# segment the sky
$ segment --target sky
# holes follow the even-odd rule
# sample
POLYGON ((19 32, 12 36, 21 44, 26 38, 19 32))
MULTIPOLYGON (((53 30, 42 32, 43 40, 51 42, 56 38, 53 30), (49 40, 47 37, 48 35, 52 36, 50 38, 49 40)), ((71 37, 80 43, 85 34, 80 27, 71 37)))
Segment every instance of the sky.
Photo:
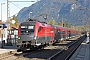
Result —
MULTIPOLYGON (((10 12, 10 17, 18 13, 22 8, 27 7, 37 2, 39 0, 8 0, 9 2, 8 1, 9 5, 10 10, 9 8, 10 12), (34 2, 11 2, 13 1, 36 1, 34 2)), ((7 0, 1 0, 0 1, 0 21, 1 19, 1 7, 2 5, 2 21, 6 21, 7 19, 7 0), (3 4, 1 5, 1 3, 5 3, 3 4)))

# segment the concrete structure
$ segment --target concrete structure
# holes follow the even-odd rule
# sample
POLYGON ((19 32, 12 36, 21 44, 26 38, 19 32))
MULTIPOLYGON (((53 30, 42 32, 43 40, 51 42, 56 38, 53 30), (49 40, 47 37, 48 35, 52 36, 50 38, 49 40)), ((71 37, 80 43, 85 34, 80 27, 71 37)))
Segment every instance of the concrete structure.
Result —
POLYGON ((90 60, 90 43, 87 44, 86 42, 87 40, 86 38, 84 41, 79 47, 73 55, 69 60, 90 60))

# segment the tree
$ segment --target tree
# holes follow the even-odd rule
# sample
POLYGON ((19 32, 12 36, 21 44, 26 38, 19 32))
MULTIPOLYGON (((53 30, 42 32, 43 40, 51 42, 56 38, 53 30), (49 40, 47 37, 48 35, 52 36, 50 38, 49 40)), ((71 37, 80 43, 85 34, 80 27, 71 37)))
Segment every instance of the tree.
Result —
POLYGON ((17 17, 14 15, 13 16, 10 21, 13 22, 11 21, 15 20, 15 23, 13 25, 11 22, 11 27, 19 28, 18 27, 19 25, 17 17))
POLYGON ((58 23, 53 20, 51 20, 50 19, 49 24, 58 25, 58 23))
POLYGON ((62 21, 61 22, 60 20, 59 25, 62 26, 62 21))

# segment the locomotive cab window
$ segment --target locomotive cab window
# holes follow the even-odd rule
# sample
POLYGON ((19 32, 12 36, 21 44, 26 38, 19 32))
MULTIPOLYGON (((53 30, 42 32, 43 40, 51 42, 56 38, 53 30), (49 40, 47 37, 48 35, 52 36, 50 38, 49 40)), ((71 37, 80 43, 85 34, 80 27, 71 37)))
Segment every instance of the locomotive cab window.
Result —
POLYGON ((27 27, 28 26, 21 26, 21 33, 25 33, 25 31, 27 27))
POLYGON ((34 26, 30 26, 26 25, 27 26, 21 26, 21 34, 28 34, 34 32, 34 26))
POLYGON ((28 32, 34 32, 34 26, 28 26, 28 32))

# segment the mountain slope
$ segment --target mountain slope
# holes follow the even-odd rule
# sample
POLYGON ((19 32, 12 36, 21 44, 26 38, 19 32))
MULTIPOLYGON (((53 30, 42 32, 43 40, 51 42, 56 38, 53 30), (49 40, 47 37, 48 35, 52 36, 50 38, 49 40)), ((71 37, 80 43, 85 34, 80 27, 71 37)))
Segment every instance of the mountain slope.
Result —
POLYGON ((89 5, 90 1, 88 0, 41 0, 36 3, 28 7, 26 7, 20 10, 17 16, 18 19, 20 23, 28 19, 28 18, 32 18, 42 21, 44 21, 44 18, 42 17, 47 16, 46 22, 47 20, 47 22, 52 19, 56 21, 56 22, 60 22, 63 18, 63 21, 69 23, 69 24, 78 25, 84 25, 89 24, 90 20, 90 16, 89 18, 90 14, 90 3, 89 5))

